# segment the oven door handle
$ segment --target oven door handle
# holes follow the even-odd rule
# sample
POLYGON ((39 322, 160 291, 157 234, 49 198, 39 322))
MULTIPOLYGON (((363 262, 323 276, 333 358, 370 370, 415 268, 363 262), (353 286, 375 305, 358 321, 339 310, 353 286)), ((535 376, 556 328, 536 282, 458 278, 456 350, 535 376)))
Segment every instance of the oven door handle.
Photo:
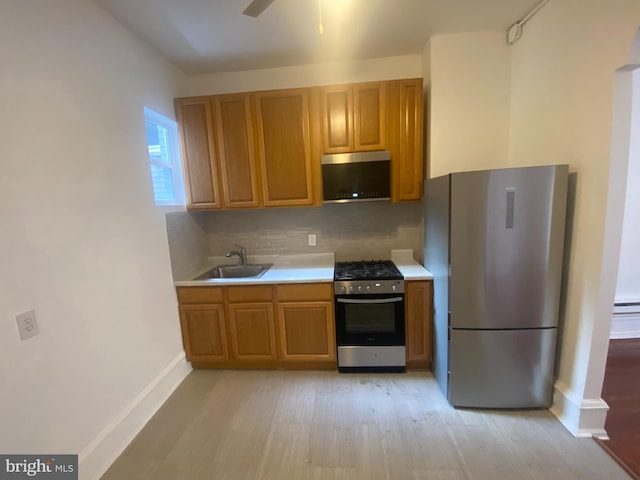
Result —
POLYGON ((389 303, 402 302, 404 297, 390 297, 392 298, 374 299, 366 300, 368 299, 355 299, 339 298, 335 300, 339 303, 356 304, 382 304, 389 303))

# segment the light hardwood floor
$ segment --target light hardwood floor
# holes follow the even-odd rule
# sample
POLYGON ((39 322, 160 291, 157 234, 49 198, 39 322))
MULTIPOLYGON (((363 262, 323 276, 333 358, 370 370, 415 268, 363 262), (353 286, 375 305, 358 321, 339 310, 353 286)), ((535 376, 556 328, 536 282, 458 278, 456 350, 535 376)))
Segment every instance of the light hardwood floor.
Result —
POLYGON ((253 479, 309 479, 514 480, 518 479, 571 480, 628 480, 628 476, 592 439, 575 439, 547 410, 503 411, 453 409, 447 403, 430 373, 422 372, 399 374, 340 374, 334 371, 279 371, 195 370, 186 379, 105 474, 102 480, 253 479))

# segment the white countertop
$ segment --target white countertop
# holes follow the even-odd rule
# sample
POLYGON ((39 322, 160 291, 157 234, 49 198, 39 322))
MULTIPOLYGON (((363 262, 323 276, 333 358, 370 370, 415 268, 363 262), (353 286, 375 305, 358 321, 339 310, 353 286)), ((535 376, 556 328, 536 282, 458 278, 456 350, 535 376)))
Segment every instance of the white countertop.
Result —
POLYGON ((391 250, 391 259, 395 264, 403 275, 405 280, 432 280, 434 275, 413 258, 413 250, 409 249, 405 250, 391 250))
POLYGON ((191 280, 217 265, 224 264, 233 265, 226 257, 210 257, 207 265, 187 276, 187 278, 174 281, 175 286, 237 285, 273 284, 278 283, 302 283, 333 282, 335 258, 334 253, 321 253, 317 254, 279 255, 248 255, 248 263, 254 264, 270 263, 274 265, 260 277, 212 279, 200 280, 191 280))
MULTIPOLYGON (((224 264, 232 265, 226 257, 209 257, 208 263, 184 278, 174 281, 175 286, 243 285, 292 283, 304 283, 333 282, 334 274, 335 255, 331 253, 321 253, 317 254, 275 255, 257 255, 248 257, 248 262, 253 264, 262 263, 270 263, 274 265, 260 277, 192 280, 196 277, 217 265, 224 264)), ((406 280, 433 280, 433 275, 413 258, 413 250, 391 250, 391 259, 396 265, 406 280)))

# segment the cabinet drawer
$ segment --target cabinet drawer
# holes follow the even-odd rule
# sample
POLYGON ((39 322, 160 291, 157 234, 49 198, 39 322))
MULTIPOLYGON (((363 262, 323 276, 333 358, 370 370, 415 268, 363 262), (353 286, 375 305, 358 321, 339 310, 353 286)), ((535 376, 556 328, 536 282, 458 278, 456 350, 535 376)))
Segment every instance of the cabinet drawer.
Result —
POLYGON ((321 284, 311 284, 279 285, 277 288, 277 297, 279 301, 298 301, 309 300, 313 301, 318 300, 332 300, 332 293, 333 283, 323 283, 321 284))
POLYGON ((177 294, 179 303, 223 303, 223 293, 221 287, 177 287, 177 294))
POLYGON ((259 286, 247 286, 227 287, 227 297, 229 302, 241 302, 264 301, 271 301, 273 298, 273 288, 270 286, 261 285, 259 286))

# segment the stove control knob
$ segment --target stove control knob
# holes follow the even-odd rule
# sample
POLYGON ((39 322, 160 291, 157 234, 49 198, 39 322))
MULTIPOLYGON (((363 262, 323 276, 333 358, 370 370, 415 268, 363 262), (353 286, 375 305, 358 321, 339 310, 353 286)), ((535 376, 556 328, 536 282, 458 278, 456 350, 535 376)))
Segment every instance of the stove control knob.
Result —
POLYGON ((351 286, 350 285, 349 290, 352 294, 354 292, 354 288, 355 287, 351 286))
POLYGON ((358 286, 357 288, 358 292, 362 292, 363 288, 362 289, 362 285, 358 285, 358 286))
POLYGON ((391 290, 395 292, 397 287, 396 286, 395 284, 391 286, 391 290))
POLYGON ((342 294, 346 293, 346 286, 342 286, 341 289, 341 293, 344 293, 342 294))
POLYGON ((371 291, 371 286, 369 285, 366 286, 366 291, 369 292, 371 291))

